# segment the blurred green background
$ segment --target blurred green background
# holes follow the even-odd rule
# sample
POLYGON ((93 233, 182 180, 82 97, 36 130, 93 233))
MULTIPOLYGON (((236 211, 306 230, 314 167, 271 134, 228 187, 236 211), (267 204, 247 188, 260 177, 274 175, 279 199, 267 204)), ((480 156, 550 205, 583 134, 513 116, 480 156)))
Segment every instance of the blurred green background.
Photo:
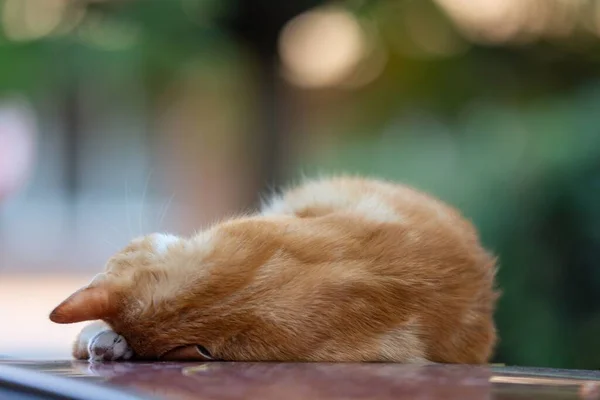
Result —
MULTIPOLYGON (((310 0, 0 0, 0 286, 5 281, 4 300, 19 303, 20 291, 5 288, 50 277, 92 276, 105 259, 134 234, 164 228, 187 234, 237 210, 252 207, 273 187, 295 181, 303 174, 360 173, 402 181, 429 191, 461 209, 478 226, 486 246, 500 258, 499 284, 503 292, 497 316, 501 341, 494 361, 509 364, 593 369, 600 368, 600 31, 600 1, 590 0, 352 0, 329 2, 310 0)), ((35 328, 50 298, 41 296, 38 307, 3 313, 12 333, 0 338, 0 352, 21 355, 38 346, 41 353, 54 345, 61 356, 68 340, 60 330, 50 343, 20 333, 35 328)))

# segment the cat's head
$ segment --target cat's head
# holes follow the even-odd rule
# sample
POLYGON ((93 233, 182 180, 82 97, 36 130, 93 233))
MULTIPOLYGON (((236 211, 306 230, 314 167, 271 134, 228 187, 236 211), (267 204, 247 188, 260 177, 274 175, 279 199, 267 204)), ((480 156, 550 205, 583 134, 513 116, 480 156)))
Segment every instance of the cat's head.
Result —
POLYGON ((52 311, 49 318, 56 323, 72 323, 90 320, 105 320, 116 331, 123 335, 137 354, 143 357, 156 358, 168 353, 186 359, 186 353, 180 353, 183 347, 195 345, 209 347, 209 342, 215 347, 222 332, 216 332, 211 324, 219 309, 214 304, 221 297, 225 296, 228 289, 217 286, 210 265, 204 263, 204 259, 212 253, 209 235, 200 235, 192 239, 185 239, 170 235, 152 234, 132 241, 129 245, 109 259, 104 272, 96 276, 90 284, 74 293, 52 311))

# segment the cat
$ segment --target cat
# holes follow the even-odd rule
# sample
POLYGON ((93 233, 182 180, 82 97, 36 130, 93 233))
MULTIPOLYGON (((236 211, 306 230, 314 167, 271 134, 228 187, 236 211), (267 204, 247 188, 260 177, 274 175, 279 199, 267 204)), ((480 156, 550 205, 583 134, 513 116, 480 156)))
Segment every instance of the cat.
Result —
POLYGON ((74 293, 53 310, 49 318, 58 324, 97 320, 81 331, 73 346, 73 357, 95 361, 132 359, 179 360, 360 362, 441 363, 488 363, 497 340, 493 314, 499 294, 495 287, 496 259, 482 247, 475 228, 452 207, 409 186, 370 178, 340 176, 306 181, 270 199, 259 212, 226 220, 189 238, 156 233, 135 239, 108 261, 105 272, 96 276, 89 285, 74 293))

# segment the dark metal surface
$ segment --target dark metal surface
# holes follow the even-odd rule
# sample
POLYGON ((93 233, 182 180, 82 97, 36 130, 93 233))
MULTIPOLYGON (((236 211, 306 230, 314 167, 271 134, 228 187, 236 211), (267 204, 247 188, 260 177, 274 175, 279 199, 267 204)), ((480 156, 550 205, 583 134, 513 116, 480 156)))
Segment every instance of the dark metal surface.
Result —
POLYGON ((395 364, 257 363, 111 363, 93 364, 71 361, 42 362, 5 360, 0 365, 10 365, 54 375, 137 391, 138 393, 166 399, 325 399, 329 400, 348 399, 600 399, 600 373, 595 371, 583 371, 477 366, 445 365, 420 366, 395 364))

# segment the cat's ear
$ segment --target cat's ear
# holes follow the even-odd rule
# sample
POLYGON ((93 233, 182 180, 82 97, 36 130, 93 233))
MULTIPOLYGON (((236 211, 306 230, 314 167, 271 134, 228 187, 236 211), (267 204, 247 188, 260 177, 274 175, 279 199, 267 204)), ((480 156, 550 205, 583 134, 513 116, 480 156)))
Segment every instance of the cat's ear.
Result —
POLYGON ((110 288, 106 285, 92 285, 83 288, 75 292, 55 308, 50 314, 50 320, 56 323, 66 324, 92 320, 102 319, 111 316, 116 312, 115 307, 116 303, 112 297, 110 288))

